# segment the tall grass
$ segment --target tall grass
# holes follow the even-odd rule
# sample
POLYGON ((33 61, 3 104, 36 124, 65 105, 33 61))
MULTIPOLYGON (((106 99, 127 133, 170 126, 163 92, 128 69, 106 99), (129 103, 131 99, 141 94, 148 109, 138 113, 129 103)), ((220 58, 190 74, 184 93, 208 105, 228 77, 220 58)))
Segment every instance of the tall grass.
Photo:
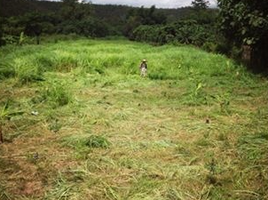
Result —
MULTIPOLYGON (((210 55, 204 52, 188 47, 176 47, 170 46, 156 47, 152 48, 151 46, 143 44, 134 44, 124 41, 118 41, 116 47, 114 47, 113 41, 107 41, 102 45, 96 45, 91 41, 87 42, 78 40, 75 44, 68 45, 68 49, 62 47, 67 42, 61 42, 51 45, 44 45, 46 48, 38 47, 28 47, 24 49, 19 48, 13 53, 8 54, 7 59, 14 69, 15 67, 15 73, 21 81, 29 81, 37 79, 46 71, 50 71, 69 72, 77 67, 81 67, 89 73, 96 73, 103 74, 115 69, 117 73, 124 74, 139 74, 138 69, 141 60, 146 57, 148 61, 149 71, 149 78, 155 80, 170 80, 181 79, 185 77, 202 80, 208 75, 213 79, 223 74, 225 79, 227 74, 229 78, 233 78, 237 72, 242 70, 234 68, 234 64, 230 61, 226 61, 224 57, 220 55, 210 55), (31 52, 28 54, 24 53, 30 49, 31 52), (124 47, 129 51, 123 51, 124 47)), ((6 49, 3 49, 1 53, 5 54, 6 49)), ((6 65, 5 69, 9 68, 6 65)))
POLYGON ((63 106, 68 104, 68 103, 72 101, 72 95, 67 85, 58 81, 52 81, 45 85, 41 91, 41 98, 48 101, 54 106, 63 106))

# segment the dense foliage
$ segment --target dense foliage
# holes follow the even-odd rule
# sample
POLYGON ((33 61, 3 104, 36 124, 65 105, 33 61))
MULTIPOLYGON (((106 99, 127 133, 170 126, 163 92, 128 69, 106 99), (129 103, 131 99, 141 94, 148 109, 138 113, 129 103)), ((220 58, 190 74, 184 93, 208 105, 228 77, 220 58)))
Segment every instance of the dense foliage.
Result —
MULTIPOLYGON (((203 0, 196 0, 192 2, 193 7, 189 8, 189 13, 181 19, 171 23, 159 25, 147 26, 142 25, 134 29, 132 39, 139 41, 142 41, 156 43, 158 44, 173 43, 192 44, 198 46, 202 46, 209 43, 216 43, 216 14, 215 10, 208 9, 208 2, 203 0)), ((212 49, 209 47, 210 51, 212 49)))
MULTIPOLYGON (((101 37, 105 36, 109 34, 111 28, 102 20, 93 17, 93 13, 91 4, 83 2, 79 4, 77 0, 63 0, 58 10, 60 12, 27 12, 22 15, 5 18, 5 23, 1 24, 3 27, 4 40, 8 43, 20 43, 20 37, 24 32, 27 36, 36 37, 37 44, 39 44, 39 37, 41 34, 45 34, 49 35, 54 34, 76 34, 85 36, 90 37, 101 37)), ((34 1, 21 0, 29 3, 34 1)))
POLYGON ((141 25, 148 25, 165 24, 166 22, 166 16, 160 13, 157 13, 156 10, 155 5, 148 9, 143 7, 142 7, 138 9, 131 9, 128 13, 126 19, 125 35, 129 37, 130 39, 134 39, 133 37, 133 33, 134 29, 141 25))
POLYGON ((267 61, 268 43, 268 5, 266 0, 260 0, 256 1, 248 0, 219 0, 220 14, 220 27, 224 35, 231 44, 240 47, 243 45, 248 45, 252 50, 251 54, 252 56, 252 64, 261 68, 267 68, 268 59, 267 61))
POLYGON ((135 40, 140 41, 151 42, 161 44, 170 43, 170 42, 174 43, 192 44, 197 46, 201 46, 207 42, 215 42, 215 35, 214 31, 211 27, 204 25, 199 25, 196 21, 192 20, 182 20, 175 23, 159 26, 140 26, 134 30, 133 34, 135 40))
POLYGON ((231 41, 237 44, 242 45, 240 44, 254 45, 258 43, 268 31, 268 3, 264 0, 260 1, 242 0, 244 1, 232 0, 219 0, 220 14, 221 29, 226 37, 231 41))
POLYGON ((207 9, 209 4, 209 1, 201 0, 196 0, 192 1, 192 6, 197 9, 207 9))
POLYGON ((28 35, 33 36, 37 36, 32 32, 35 25, 42 34, 70 34, 74 33, 80 35, 94 37, 100 37, 108 35, 123 35, 123 34, 133 40, 133 31, 140 25, 157 25, 171 24, 181 19, 190 20, 194 20, 202 24, 213 23, 217 11, 212 9, 207 10, 189 7, 174 9, 157 9, 153 6, 150 8, 137 8, 124 6, 106 5, 95 5, 83 2, 79 4, 77 0, 64 0, 61 2, 55 2, 28 0, 1 0, 0 13, 1 16, 6 18, 6 22, 3 29, 6 41, 15 43, 17 42, 21 33, 24 32, 28 35), (26 30, 26 25, 29 27, 26 30))

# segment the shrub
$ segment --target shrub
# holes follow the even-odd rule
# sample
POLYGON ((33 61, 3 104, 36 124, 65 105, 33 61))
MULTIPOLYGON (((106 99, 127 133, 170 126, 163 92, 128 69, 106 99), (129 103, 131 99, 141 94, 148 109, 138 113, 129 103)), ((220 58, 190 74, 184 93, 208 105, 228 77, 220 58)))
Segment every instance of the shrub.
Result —
POLYGON ((216 46, 217 46, 215 43, 211 42, 205 42, 202 47, 202 49, 204 49, 206 51, 211 52, 215 52, 216 50, 216 46))

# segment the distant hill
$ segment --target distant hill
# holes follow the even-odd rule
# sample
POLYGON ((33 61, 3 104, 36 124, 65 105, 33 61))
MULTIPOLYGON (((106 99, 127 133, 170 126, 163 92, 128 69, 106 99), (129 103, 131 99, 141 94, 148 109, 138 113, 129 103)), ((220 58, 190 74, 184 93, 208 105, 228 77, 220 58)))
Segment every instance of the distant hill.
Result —
POLYGON ((33 0, 0 0, 0 17, 6 17, 17 16, 22 15, 29 12, 39 12, 43 13, 52 12, 57 12, 59 9, 61 5, 61 2, 40 1, 33 0))
MULTIPOLYGON (((53 12, 58 12, 61 6, 61 2, 49 1, 25 0, 0 0, 0 17, 8 17, 22 15, 28 12, 34 12, 34 11, 42 13, 53 12)), ((120 22, 123 22, 127 14, 130 9, 135 9, 134 7, 118 5, 98 5, 94 4, 92 5, 94 13, 94 16, 107 22, 112 25, 115 24, 120 24, 120 22)), ((188 15, 192 8, 188 7, 184 8, 172 9, 157 9, 156 8, 157 12, 163 12, 167 17, 167 21, 174 21, 188 15)))

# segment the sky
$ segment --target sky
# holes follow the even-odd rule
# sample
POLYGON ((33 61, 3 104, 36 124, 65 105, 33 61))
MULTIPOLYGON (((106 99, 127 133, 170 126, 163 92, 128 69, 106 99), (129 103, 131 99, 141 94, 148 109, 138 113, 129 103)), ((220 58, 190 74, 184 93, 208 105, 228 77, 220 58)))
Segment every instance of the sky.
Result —
MULTIPOLYGON (((90 1, 94 4, 108 4, 127 5, 136 7, 140 7, 142 6, 146 7, 150 7, 153 5, 154 5, 158 8, 176 8, 181 7, 190 6, 193 0, 92 0, 90 1)), ((216 7, 216 4, 217 0, 208 0, 210 3, 210 7, 216 7)))

